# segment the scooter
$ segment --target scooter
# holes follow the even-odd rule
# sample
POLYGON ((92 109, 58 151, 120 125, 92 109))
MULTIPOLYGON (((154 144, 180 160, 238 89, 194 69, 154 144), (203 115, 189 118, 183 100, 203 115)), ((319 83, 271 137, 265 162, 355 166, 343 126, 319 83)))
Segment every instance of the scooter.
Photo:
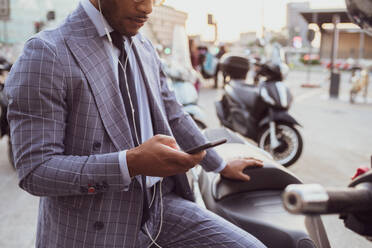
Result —
POLYGON ((292 96, 288 88, 283 82, 283 76, 280 66, 268 63, 259 65, 261 69, 259 71, 260 76, 267 78, 256 86, 245 83, 245 79, 249 66, 249 62, 246 58, 235 56, 226 57, 222 64, 222 68, 231 78, 229 82, 224 88, 224 93, 221 100, 215 103, 216 111, 221 124, 257 142, 258 146, 272 154, 275 160, 284 166, 288 167, 296 162, 302 153, 303 145, 302 137, 296 127, 300 125, 288 112, 292 102, 292 96))
POLYGON ((9 124, 7 118, 7 114, 8 100, 6 96, 4 91, 4 87, 5 79, 7 74, 10 70, 12 66, 6 59, 2 58, 0 58, 0 138, 1 138, 7 135, 9 138, 8 154, 9 160, 13 168, 14 168, 13 154, 12 149, 10 138, 10 129, 9 124))
POLYGON ((281 196, 288 185, 292 184, 301 185, 301 180, 288 170, 273 159, 270 154, 259 148, 249 143, 240 135, 225 128, 207 129, 203 132, 207 139, 212 140, 223 138, 227 138, 228 142, 214 149, 226 160, 237 157, 253 157, 263 160, 264 164, 263 168, 247 168, 245 172, 250 175, 251 180, 247 182, 236 181, 224 178, 217 174, 202 171, 200 167, 192 169, 191 184, 196 196, 197 202, 201 207, 205 207, 209 210, 231 222, 255 236, 268 247, 273 248, 301 248, 330 247, 329 241, 322 221, 319 216, 314 216, 291 215, 283 208, 281 196))
POLYGON ((193 75, 193 72, 186 69, 182 67, 173 65, 171 66, 166 66, 164 63, 164 69, 167 75, 168 84, 169 88, 173 90, 177 99, 179 103, 183 105, 183 110, 190 115, 197 125, 201 130, 205 129, 207 127, 206 122, 206 115, 204 111, 198 104, 198 100, 199 96, 195 86, 192 82, 196 81, 197 77, 193 75))
MULTIPOLYGON (((286 187, 283 196, 283 205, 287 211, 298 216, 305 215, 314 218, 328 214, 338 214, 340 219, 344 221, 345 227, 366 238, 372 242, 372 171, 368 168, 360 168, 348 187, 342 188, 325 188, 322 186, 317 184, 297 185, 290 185, 286 187)), ((319 248, 328 247, 326 246, 319 246, 319 248)), ((371 168, 372 166, 372 156, 371 158, 371 168)))

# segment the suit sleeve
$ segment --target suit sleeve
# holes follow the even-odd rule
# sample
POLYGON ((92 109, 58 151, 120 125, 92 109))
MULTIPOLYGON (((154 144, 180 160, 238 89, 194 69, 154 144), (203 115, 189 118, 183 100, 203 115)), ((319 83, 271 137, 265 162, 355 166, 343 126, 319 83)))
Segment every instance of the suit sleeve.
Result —
MULTIPOLYGON (((164 72, 159 65, 160 69, 160 81, 161 93, 164 105, 168 120, 174 136, 177 142, 182 149, 186 150, 199 145, 205 144, 207 141, 189 114, 183 111, 182 107, 177 101, 174 92, 170 91, 167 84, 166 80, 166 76, 164 72)), ((219 171, 226 165, 220 156, 216 153, 214 149, 208 149, 207 154, 202 161, 201 164, 206 171, 219 171)))
POLYGON ((87 156, 70 156, 64 155, 64 145, 66 122, 66 118, 68 114, 68 108, 66 100, 66 83, 63 68, 51 46, 40 38, 33 38, 26 43, 23 53, 13 67, 6 83, 6 92, 9 99, 8 114, 11 130, 11 138, 16 166, 20 181, 19 186, 33 195, 42 196, 56 196, 93 194, 110 191, 122 191, 125 187, 119 164, 119 153, 104 154, 87 156))

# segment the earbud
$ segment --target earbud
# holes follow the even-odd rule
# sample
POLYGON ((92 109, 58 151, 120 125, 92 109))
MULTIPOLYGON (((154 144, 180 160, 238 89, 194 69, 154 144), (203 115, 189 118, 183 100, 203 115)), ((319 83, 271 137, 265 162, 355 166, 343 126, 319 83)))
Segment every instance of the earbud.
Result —
POLYGON ((110 34, 107 28, 105 26, 104 30, 105 28, 105 32, 107 36, 110 43, 112 43, 112 39, 110 34))

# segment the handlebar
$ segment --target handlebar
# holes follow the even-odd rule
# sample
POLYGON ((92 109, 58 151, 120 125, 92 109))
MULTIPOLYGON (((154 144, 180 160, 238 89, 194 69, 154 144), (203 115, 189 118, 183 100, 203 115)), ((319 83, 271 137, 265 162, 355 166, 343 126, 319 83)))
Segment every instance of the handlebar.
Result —
POLYGON ((287 186, 283 195, 283 204, 287 211, 294 214, 331 214, 344 213, 367 212, 372 212, 372 183, 366 182, 358 185, 354 188, 324 188, 323 186, 316 184, 294 184, 287 186))

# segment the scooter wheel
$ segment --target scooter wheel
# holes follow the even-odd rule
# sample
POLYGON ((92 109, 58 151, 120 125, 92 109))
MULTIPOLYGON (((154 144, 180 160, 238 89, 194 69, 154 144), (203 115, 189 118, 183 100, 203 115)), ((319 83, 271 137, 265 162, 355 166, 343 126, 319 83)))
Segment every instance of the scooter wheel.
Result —
POLYGON ((274 160, 286 167, 288 167, 296 162, 300 156, 302 152, 303 148, 303 141, 301 136, 297 129, 291 125, 284 123, 277 123, 276 128, 277 139, 280 143, 279 147, 278 147, 273 150, 270 147, 270 130, 268 126, 264 127, 260 133, 258 137, 258 143, 259 147, 270 153, 273 156, 274 160))

